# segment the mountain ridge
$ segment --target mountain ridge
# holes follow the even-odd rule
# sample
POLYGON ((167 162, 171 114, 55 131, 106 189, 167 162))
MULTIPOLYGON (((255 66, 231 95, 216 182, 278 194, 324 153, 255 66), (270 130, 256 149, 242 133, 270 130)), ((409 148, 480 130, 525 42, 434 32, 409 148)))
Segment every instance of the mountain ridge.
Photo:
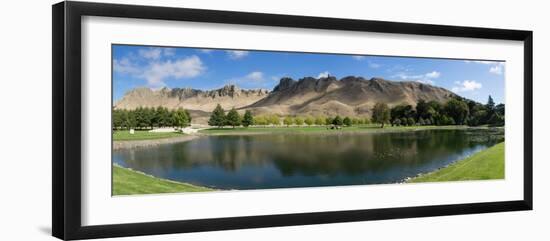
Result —
MULTIPOLYGON (((141 87, 135 88, 127 92, 115 105, 115 109, 134 109, 140 107, 154 107, 161 106, 173 109, 181 107, 186 108, 190 105, 196 107, 202 107, 198 109, 208 108, 212 104, 205 103, 201 104, 199 99, 211 99, 215 100, 227 108, 239 108, 246 105, 251 101, 259 100, 270 92, 265 89, 242 89, 235 85, 226 85, 218 89, 208 90, 203 90, 188 88, 177 88, 171 89, 166 87, 158 90, 153 90, 146 87, 141 87), (240 101, 231 101, 232 100, 245 99, 249 101, 245 103, 237 103, 240 101)), ((216 104, 211 108, 213 109, 216 104)))
POLYGON ((114 109, 134 109, 138 107, 154 107, 161 106, 173 109, 181 107, 199 114, 195 118, 202 123, 218 103, 225 109, 237 108, 241 113, 245 110, 250 110, 257 115, 265 114, 290 115, 319 115, 370 116, 370 110, 375 103, 382 102, 392 106, 400 104, 410 104, 414 106, 418 100, 445 102, 458 95, 444 88, 422 83, 410 81, 394 81, 377 78, 366 79, 362 77, 350 76, 338 79, 333 76, 320 78, 306 77, 296 80, 287 77, 281 78, 278 84, 271 91, 264 89, 242 89, 235 85, 227 85, 221 88, 212 90, 201 90, 189 88, 181 88, 153 90, 148 88, 136 88, 127 92, 122 99, 115 104, 114 109))
POLYGON ((362 77, 348 76, 339 80, 332 76, 321 78, 306 77, 298 80, 284 77, 268 96, 246 107, 259 112, 263 109, 270 108, 270 112, 278 114, 290 114, 333 115, 337 114, 353 116, 360 115, 370 115, 370 110, 376 102, 382 102, 392 106, 400 104, 409 104, 413 105, 419 100, 444 102, 457 95, 450 91, 443 88, 413 81, 392 81, 379 78, 372 78, 368 80, 362 77), (273 108, 275 106, 280 108, 273 108))

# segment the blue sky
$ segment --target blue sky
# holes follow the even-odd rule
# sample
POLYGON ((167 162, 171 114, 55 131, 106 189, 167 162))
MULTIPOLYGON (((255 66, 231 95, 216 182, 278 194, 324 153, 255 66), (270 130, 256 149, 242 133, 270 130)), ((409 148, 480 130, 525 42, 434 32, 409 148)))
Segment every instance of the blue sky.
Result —
POLYGON ((318 77, 329 75, 339 78, 352 75, 367 78, 377 77, 397 81, 416 81, 446 88, 464 97, 485 103, 490 94, 497 103, 504 103, 504 62, 401 57, 357 55, 300 53, 288 52, 254 51, 220 50, 193 48, 177 48, 113 45, 113 97, 116 102, 128 91, 137 87, 148 87, 154 89, 165 87, 172 88, 190 87, 204 90, 218 88, 228 84, 235 84, 242 88, 249 89, 261 88, 272 90, 278 83, 281 77, 302 78, 307 76, 318 77))

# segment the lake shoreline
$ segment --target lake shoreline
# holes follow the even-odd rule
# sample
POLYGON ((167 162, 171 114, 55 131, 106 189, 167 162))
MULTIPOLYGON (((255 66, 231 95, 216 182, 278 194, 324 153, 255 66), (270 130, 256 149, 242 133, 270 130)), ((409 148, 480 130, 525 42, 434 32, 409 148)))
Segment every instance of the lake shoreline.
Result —
POLYGON ((322 128, 318 127, 252 127, 244 129, 242 128, 238 129, 226 128, 219 129, 213 128, 209 129, 205 129, 199 132, 200 133, 207 136, 240 135, 249 135, 272 134, 325 134, 329 135, 350 134, 384 133, 409 132, 413 131, 434 130, 450 130, 473 129, 484 129, 495 128, 493 127, 481 127, 459 126, 423 126, 401 127, 392 127, 388 126, 384 128, 376 127, 366 127, 362 128, 344 127, 342 129, 336 130, 327 129, 323 127, 322 128))
POLYGON ((216 189, 203 186, 200 186, 188 183, 175 181, 161 178, 128 168, 113 164, 113 196, 133 195, 140 194, 176 193, 195 192, 203 192, 216 191, 216 189), (142 185, 135 186, 135 182, 138 182, 142 184, 148 188, 144 190, 142 185))
POLYGON ((170 144, 190 141, 205 136, 224 136, 247 135, 287 134, 323 135, 341 135, 364 134, 389 133, 406 132, 429 130, 450 130, 473 129, 482 129, 499 128, 497 127, 481 127, 459 126, 424 126, 402 127, 393 127, 390 126, 383 128, 372 127, 366 128, 345 129, 350 127, 348 127, 338 130, 334 130, 316 127, 300 127, 298 130, 294 127, 252 127, 244 129, 235 129, 230 128, 214 129, 204 129, 197 133, 191 134, 187 134, 184 136, 170 137, 155 139, 133 140, 113 141, 112 149, 114 150, 138 148, 143 147, 147 147, 165 144, 170 144))
POLYGON ((205 135, 197 134, 191 134, 187 135, 175 137, 156 139, 139 140, 123 141, 113 141, 112 150, 128 149, 144 147, 147 147, 165 144, 170 144, 189 141, 196 139, 205 135))
MULTIPOLYGON (((449 181, 460 181, 483 180, 504 179, 504 141, 488 148, 475 153, 463 159, 451 163, 445 166, 430 172, 425 173, 421 173, 413 177, 406 178, 401 183, 405 184, 410 183, 436 182, 449 181), (479 175, 474 177, 470 177, 462 175, 460 178, 456 178, 452 173, 465 170, 469 173, 474 173, 465 166, 470 162, 476 162, 487 161, 488 159, 492 163, 485 165, 492 167, 488 169, 479 171, 474 175, 479 175), (502 157, 502 160, 495 160, 494 156, 498 157, 502 157), (502 170, 502 173, 499 172, 493 173, 495 169, 502 170), (502 164, 502 168, 497 165, 502 164)), ((481 165, 476 165, 477 167, 481 165)))

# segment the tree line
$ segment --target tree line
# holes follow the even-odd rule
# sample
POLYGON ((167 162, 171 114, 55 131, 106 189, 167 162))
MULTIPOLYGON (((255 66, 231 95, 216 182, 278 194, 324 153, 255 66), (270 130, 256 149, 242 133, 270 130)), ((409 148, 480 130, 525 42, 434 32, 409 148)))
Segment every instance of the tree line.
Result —
POLYGON ((152 129, 155 127, 185 127, 190 125, 192 119, 188 110, 181 108, 174 110, 169 110, 167 107, 156 107, 158 108, 139 107, 133 110, 125 110, 115 109, 112 111, 113 125, 113 129, 152 129))
MULTIPOLYGON (((487 102, 483 104, 460 97, 453 98, 445 103, 430 101, 419 100, 415 106, 409 105, 398 105, 391 108, 385 103, 376 103, 372 109, 372 118, 367 118, 334 116, 334 117, 314 116, 287 116, 282 118, 277 115, 267 115, 253 116, 251 110, 246 110, 242 116, 233 108, 226 114, 224 109, 218 104, 212 113, 208 122, 209 125, 219 127, 230 126, 234 127, 241 126, 247 127, 253 125, 261 126, 272 125, 296 125, 300 126, 305 125, 309 126, 313 125, 342 126, 363 125, 373 123, 380 124, 382 128, 386 123, 395 126, 430 125, 461 125, 478 126, 482 125, 497 126, 502 126, 506 123, 504 119, 505 111, 504 103, 496 105, 490 95, 487 102)), ((185 127, 190 125, 192 119, 188 110, 181 108, 174 110, 159 106, 155 108, 139 107, 133 110, 112 109, 113 129, 152 129, 156 127, 185 127)))
POLYGON ((225 126, 230 126, 234 127, 241 126, 247 127, 252 125, 261 126, 273 125, 274 126, 283 125, 287 126, 294 125, 300 126, 305 125, 309 126, 316 125, 318 126, 323 125, 349 126, 354 125, 370 124, 371 123, 369 118, 363 118, 341 117, 338 115, 334 117, 315 116, 289 116, 281 117, 277 115, 264 115, 254 116, 250 110, 246 110, 242 116, 233 108, 226 114, 224 109, 218 104, 212 113, 208 122, 209 125, 221 128, 225 126))
POLYGON ((412 105, 399 105, 389 108, 386 104, 378 103, 372 108, 372 121, 381 125, 390 124, 393 126, 414 125, 459 125, 478 126, 482 125, 497 126, 504 126, 505 122, 505 108, 504 104, 496 105, 490 95, 486 104, 482 104, 477 102, 460 97, 453 98, 445 103, 441 103, 436 101, 431 101, 427 102, 423 100, 419 100, 414 108, 412 105))

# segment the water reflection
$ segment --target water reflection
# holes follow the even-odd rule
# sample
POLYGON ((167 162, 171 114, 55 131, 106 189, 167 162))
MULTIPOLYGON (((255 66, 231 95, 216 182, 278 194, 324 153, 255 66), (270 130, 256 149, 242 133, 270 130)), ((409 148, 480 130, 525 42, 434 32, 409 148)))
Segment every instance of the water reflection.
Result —
POLYGON ((112 158, 116 163, 160 177, 223 189, 249 189, 363 184, 388 183, 397 182, 407 177, 437 169, 477 151, 484 149, 503 140, 502 130, 427 130, 401 133, 352 133, 330 134, 282 134, 203 137, 187 142, 126 150, 115 151, 112 158))

